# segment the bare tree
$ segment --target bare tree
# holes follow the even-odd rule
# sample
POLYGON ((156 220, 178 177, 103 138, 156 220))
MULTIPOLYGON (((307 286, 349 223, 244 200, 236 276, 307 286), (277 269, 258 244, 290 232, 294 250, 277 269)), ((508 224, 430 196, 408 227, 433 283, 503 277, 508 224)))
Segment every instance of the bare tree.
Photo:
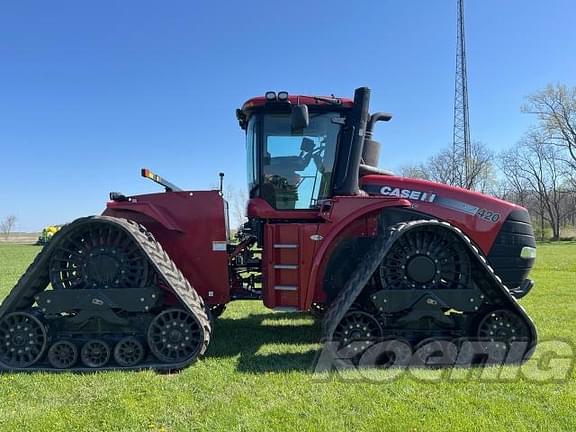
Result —
POLYGON ((499 164, 504 176, 501 183, 503 183, 502 188, 504 192, 501 198, 506 199, 524 207, 528 206, 531 195, 531 188, 525 174, 519 168, 517 164, 518 160, 519 146, 516 146, 500 154, 499 159, 499 164))
POLYGON ((532 211, 540 216, 542 233, 544 229, 544 220, 548 223, 552 229, 553 239, 560 239, 560 229, 563 217, 563 205, 568 196, 565 186, 567 181, 565 164, 560 155, 559 149, 550 143, 540 131, 532 130, 516 146, 504 153, 501 157, 501 163, 511 189, 516 192, 518 201, 523 201, 523 205, 530 206, 532 211), (538 198, 535 205, 530 205, 530 200, 534 197, 538 198))
POLYGON ((416 165, 407 165, 400 168, 399 174, 403 177, 419 179, 430 180, 425 164, 420 164, 416 165))
POLYGON ((547 141, 556 146, 562 148, 565 162, 567 162, 573 170, 576 170, 576 87, 570 88, 562 84, 549 85, 544 89, 528 97, 526 102, 522 108, 523 112, 536 115, 538 119, 538 123, 535 127, 547 141))
POLYGON ((471 145, 471 152, 469 166, 470 171, 467 180, 464 174, 465 160, 457 161, 453 184, 462 187, 483 192, 489 192, 493 187, 496 182, 496 175, 494 170, 495 160, 495 154, 483 143, 475 140, 471 145))
POLYGON ((487 146, 480 142, 475 141, 472 145, 472 149, 470 165, 471 169, 470 175, 468 183, 464 184, 461 180, 464 176, 464 160, 456 161, 456 171, 453 162, 453 156, 452 149, 448 148, 442 150, 428 159, 425 163, 416 165, 406 166, 401 169, 401 174, 406 177, 419 178, 461 187, 465 187, 487 193, 493 192, 497 183, 497 177, 494 169, 495 163, 495 155, 487 146))
POLYGON ((451 150, 445 149, 429 158, 424 167, 430 180, 437 182, 453 185, 456 185, 452 165, 452 155, 451 150))
POLYGON ((6 217, 0 222, 0 233, 2 233, 6 240, 8 240, 11 233, 15 226, 17 220, 16 216, 12 215, 10 215, 6 217))

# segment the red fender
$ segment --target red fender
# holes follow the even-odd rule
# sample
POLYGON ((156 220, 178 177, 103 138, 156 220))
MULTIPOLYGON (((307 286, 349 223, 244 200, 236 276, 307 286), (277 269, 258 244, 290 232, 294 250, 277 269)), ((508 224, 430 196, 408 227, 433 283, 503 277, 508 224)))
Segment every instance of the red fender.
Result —
MULTIPOLYGON (((327 234, 325 235, 321 245, 316 252, 307 286, 314 289, 308 289, 304 303, 302 306, 303 310, 308 310, 312 303, 317 289, 322 289, 322 278, 324 275, 319 273, 323 263, 328 259, 334 243, 340 238, 343 231, 347 228, 355 221, 372 213, 384 208, 395 207, 411 207, 411 202, 405 199, 392 199, 372 198, 360 199, 357 197, 335 197, 334 204, 332 213, 334 217, 329 218, 335 221, 334 224, 327 224, 327 234), (338 204, 347 202, 351 202, 355 204, 362 203, 363 205, 351 211, 347 208, 343 208, 339 213, 338 204), (341 219, 337 216, 343 215, 341 219)), ((349 207, 344 205, 339 207, 349 207)))
POLYGON ((184 231, 173 219, 167 212, 160 209, 153 203, 145 202, 136 202, 132 201, 126 202, 118 202, 112 201, 107 203, 107 210, 103 213, 113 215, 114 212, 119 211, 125 211, 143 214, 153 219, 162 225, 166 229, 171 231, 184 232, 184 231))

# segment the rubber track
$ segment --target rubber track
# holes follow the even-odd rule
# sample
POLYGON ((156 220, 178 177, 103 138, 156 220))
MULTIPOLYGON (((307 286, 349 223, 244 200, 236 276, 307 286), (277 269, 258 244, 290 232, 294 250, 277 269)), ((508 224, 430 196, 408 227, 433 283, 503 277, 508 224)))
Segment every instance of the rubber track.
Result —
POLYGON ((47 367, 31 367, 23 369, 9 369, 13 371, 52 371, 56 372, 114 370, 133 370, 148 369, 167 370, 184 368, 203 356, 210 342, 211 326, 203 300, 197 293, 161 246, 143 226, 133 221, 106 216, 91 216, 78 219, 60 229, 37 256, 0 306, 0 319, 9 312, 24 310, 31 308, 35 302, 34 297, 45 289, 49 283, 49 277, 48 268, 51 255, 57 248, 59 244, 67 235, 83 225, 94 224, 107 224, 114 225, 132 238, 164 281, 176 295, 185 309, 194 315, 204 329, 204 340, 197 356, 186 362, 172 364, 164 363, 145 364, 132 367, 122 367, 118 366, 98 368, 77 367, 63 370, 47 367))
POLYGON ((330 305, 323 322, 323 337, 326 342, 331 341, 335 330, 340 322, 351 307, 371 278, 388 252, 397 240, 408 231, 420 227, 438 227, 450 231, 462 240, 468 247, 469 251, 477 262, 485 271, 481 289, 492 292, 492 296, 497 295, 505 301, 508 307, 515 310, 527 323, 531 333, 531 337, 528 352, 532 351, 536 344, 537 340, 536 328, 524 309, 510 293, 509 289, 505 286, 476 246, 472 242, 461 230, 446 222, 435 220, 418 220, 398 224, 384 228, 366 255, 369 259, 363 261, 360 266, 356 269, 341 291, 330 305))

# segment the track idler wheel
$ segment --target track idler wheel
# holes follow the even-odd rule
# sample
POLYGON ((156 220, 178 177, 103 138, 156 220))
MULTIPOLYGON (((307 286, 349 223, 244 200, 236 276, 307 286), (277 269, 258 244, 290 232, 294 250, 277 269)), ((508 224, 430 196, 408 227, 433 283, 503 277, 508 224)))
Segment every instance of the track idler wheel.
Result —
POLYGON ((156 316, 150 325, 148 330, 147 339, 149 347, 152 353, 160 360, 167 363, 178 363, 185 362, 199 355, 204 343, 205 337, 205 330, 195 316, 185 310, 177 309, 169 309, 156 316))
POLYGON ((519 315, 508 309, 499 309, 486 313, 479 322, 477 329, 477 337, 486 344, 486 351, 489 351, 492 358, 497 359, 502 359, 509 353, 507 361, 517 362, 522 361, 527 353, 523 351, 519 353, 509 352, 512 346, 515 342, 522 343, 528 342, 530 337, 530 330, 523 319, 519 315))
POLYGON ((111 351, 109 345, 105 342, 101 340, 91 340, 86 342, 82 348, 80 355, 82 363, 88 367, 93 368, 99 368, 104 366, 109 360, 111 355, 111 351))
POLYGON ((4 365, 9 368, 25 368, 31 366, 41 358, 45 350, 47 343, 47 334, 46 329, 40 320, 33 315, 25 312, 13 312, 3 317, 0 321, 0 365, 4 365))
POLYGON ((78 350, 75 344, 69 341, 58 341, 52 345, 48 352, 47 357, 50 364, 54 367, 58 369, 66 369, 74 366, 77 361, 78 357, 78 350))
POLYGON ((120 366, 129 367, 139 364, 144 358, 145 353, 143 344, 134 337, 126 337, 119 341, 114 350, 114 359, 120 366))
POLYGON ((382 337, 382 328, 376 318, 369 313, 358 310, 350 310, 343 318, 337 327, 333 335, 334 340, 339 342, 340 346, 339 352, 353 357, 359 355, 372 345, 372 343, 382 337))

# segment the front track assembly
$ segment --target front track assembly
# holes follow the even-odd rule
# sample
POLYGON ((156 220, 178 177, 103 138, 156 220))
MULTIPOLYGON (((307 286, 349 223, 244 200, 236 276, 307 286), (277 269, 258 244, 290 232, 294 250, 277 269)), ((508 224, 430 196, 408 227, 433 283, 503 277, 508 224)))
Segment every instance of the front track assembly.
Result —
POLYGON ((76 220, 60 230, 38 255, 14 288, 0 306, 0 371, 84 371, 126 369, 178 370, 187 366, 203 355, 210 341, 211 325, 202 300, 151 234, 135 222, 106 216, 94 216, 76 220))
POLYGON ((324 319, 324 338, 340 357, 359 361, 362 354, 379 342, 398 340, 407 345, 416 353, 420 347, 435 341, 440 345, 449 343, 458 350, 468 343, 475 343, 481 350, 474 362, 521 362, 529 358, 536 344, 536 330, 531 320, 480 252, 460 230, 447 223, 434 220, 418 220, 387 227, 383 227, 362 262, 354 271, 346 284, 329 306, 324 319))

